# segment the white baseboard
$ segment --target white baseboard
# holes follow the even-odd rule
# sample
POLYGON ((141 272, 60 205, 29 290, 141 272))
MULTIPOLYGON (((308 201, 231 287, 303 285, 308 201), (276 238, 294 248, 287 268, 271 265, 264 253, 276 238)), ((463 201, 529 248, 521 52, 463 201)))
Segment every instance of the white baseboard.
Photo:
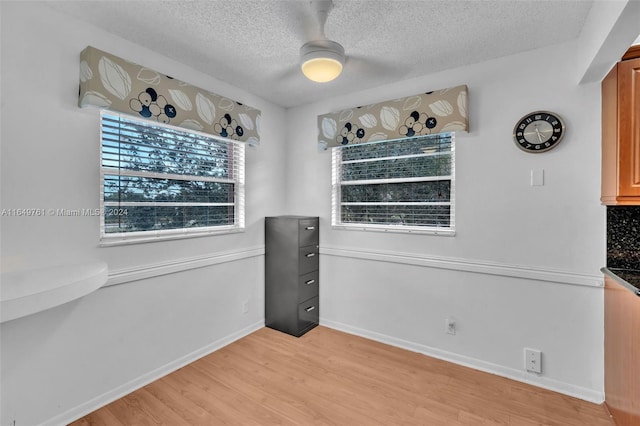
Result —
POLYGON ((56 425, 66 425, 144 386, 169 374, 246 336, 263 327, 265 322, 261 320, 199 349, 130 381, 92 399, 85 402, 80 405, 58 415, 42 424, 47 426, 56 425))
POLYGON ((386 344, 422 354, 449 362, 489 373, 560 393, 581 399, 590 402, 600 404, 604 402, 604 392, 570 384, 545 377, 535 375, 522 371, 484 361, 401 339, 326 319, 320 318, 320 325, 386 344))

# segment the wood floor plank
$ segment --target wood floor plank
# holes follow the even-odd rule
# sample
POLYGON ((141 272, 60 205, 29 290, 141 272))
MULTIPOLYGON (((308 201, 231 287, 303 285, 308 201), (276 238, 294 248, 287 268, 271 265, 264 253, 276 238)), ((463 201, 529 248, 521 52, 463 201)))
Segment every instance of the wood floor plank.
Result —
MULTIPOLYGON (((331 424, 353 424, 353 410, 337 402, 332 394, 333 389, 327 391, 322 388, 332 387, 325 381, 317 381, 311 386, 308 375, 303 372, 295 369, 296 362, 280 362, 280 357, 263 354, 261 359, 250 356, 251 348, 247 346, 246 341, 240 344, 233 346, 228 349, 233 358, 235 366, 240 369, 247 368, 246 372, 253 374, 266 383, 271 383, 271 390, 281 398, 291 402, 298 410, 306 412, 309 417, 306 421, 327 421, 331 424), (305 404, 300 405, 300 397, 304 398, 305 404)), ((368 423, 373 425, 380 424, 374 417, 368 418, 368 423)))
POLYGON ((201 363, 194 365, 202 374, 222 383, 229 387, 237 390, 254 403, 259 404, 289 419, 298 419, 301 423, 314 424, 332 424, 329 418, 318 406, 317 402, 305 403, 307 399, 305 393, 301 393, 294 388, 293 378, 285 378, 259 365, 252 365, 238 360, 220 363, 221 358, 212 359, 208 357, 201 363))
POLYGON ((480 425, 521 426, 614 426, 604 407, 543 389, 320 326, 297 338, 267 328, 263 328, 74 422, 72 426, 186 425, 407 425, 450 426, 480 425))
MULTIPOLYGON (((185 422, 191 425, 228 424, 234 420, 235 416, 228 416, 224 422, 222 413, 225 404, 221 404, 215 411, 207 408, 211 406, 213 398, 208 399, 203 401, 199 396, 201 392, 194 392, 189 390, 190 386, 185 386, 184 382, 178 387, 172 385, 178 375, 165 378, 146 386, 147 390, 183 418, 185 422), (196 395, 195 401, 191 397, 196 395)), ((185 374, 184 369, 179 376, 184 377, 185 374)))
POLYGON ((263 403, 266 399, 262 398, 266 392, 262 388, 258 394, 259 399, 255 400, 247 396, 245 390, 246 378, 239 376, 237 381, 230 385, 220 378, 226 373, 236 374, 236 370, 227 368, 214 375, 210 374, 209 370, 198 365, 190 365, 184 369, 183 379, 187 383, 181 384, 182 388, 190 383, 194 385, 190 398, 206 409, 215 417, 219 418, 218 423, 213 424, 237 424, 237 419, 244 419, 244 424, 258 425, 265 424, 292 425, 296 423, 281 415, 263 403))
POLYGON ((86 416, 74 423, 74 425, 81 426, 128 426, 121 422, 119 418, 114 415, 111 410, 105 407, 104 409, 101 409, 94 412, 89 416, 86 416))
POLYGON ((464 424, 459 421, 460 410, 448 404, 441 403, 432 399, 424 398, 420 405, 416 409, 413 416, 414 418, 412 422, 406 422, 403 424, 417 424, 437 426, 459 426, 464 424))

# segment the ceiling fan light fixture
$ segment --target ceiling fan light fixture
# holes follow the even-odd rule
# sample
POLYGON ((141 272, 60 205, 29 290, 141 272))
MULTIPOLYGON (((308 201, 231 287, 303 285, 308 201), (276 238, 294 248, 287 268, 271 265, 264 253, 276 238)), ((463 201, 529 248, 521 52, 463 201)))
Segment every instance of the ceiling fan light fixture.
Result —
POLYGON ((301 62, 301 69, 304 75, 310 80, 317 82, 328 82, 333 80, 341 74, 345 61, 344 48, 338 43, 328 40, 316 40, 307 43, 302 46, 300 50, 301 62))
POLYGON ((338 77, 341 74, 343 66, 340 62, 334 59, 326 57, 320 57, 306 60, 301 66, 303 74, 310 80, 322 83, 331 81, 338 77))

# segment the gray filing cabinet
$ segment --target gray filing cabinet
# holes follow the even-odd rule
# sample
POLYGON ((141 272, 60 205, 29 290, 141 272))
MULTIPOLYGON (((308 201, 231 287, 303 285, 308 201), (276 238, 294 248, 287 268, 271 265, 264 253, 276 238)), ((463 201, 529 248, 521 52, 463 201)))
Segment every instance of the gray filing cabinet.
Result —
POLYGON ((299 337, 319 324, 319 316, 319 218, 303 216, 265 217, 265 326, 299 337))

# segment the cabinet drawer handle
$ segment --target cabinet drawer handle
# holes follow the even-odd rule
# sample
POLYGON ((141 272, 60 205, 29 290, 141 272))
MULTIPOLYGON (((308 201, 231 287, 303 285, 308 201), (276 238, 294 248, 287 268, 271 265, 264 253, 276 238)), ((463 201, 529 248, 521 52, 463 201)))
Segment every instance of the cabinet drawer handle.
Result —
POLYGON ((315 306, 311 306, 305 309, 306 312, 310 312, 314 310, 315 310, 315 306))
POLYGON ((310 258, 315 256, 315 253, 313 252, 311 253, 309 253, 305 255, 307 258, 310 258))
POLYGON ((315 226, 309 226, 304 229, 308 230, 315 230, 315 226))
POLYGON ((310 285, 315 283, 315 279, 311 279, 311 280, 306 281, 306 285, 310 285))

